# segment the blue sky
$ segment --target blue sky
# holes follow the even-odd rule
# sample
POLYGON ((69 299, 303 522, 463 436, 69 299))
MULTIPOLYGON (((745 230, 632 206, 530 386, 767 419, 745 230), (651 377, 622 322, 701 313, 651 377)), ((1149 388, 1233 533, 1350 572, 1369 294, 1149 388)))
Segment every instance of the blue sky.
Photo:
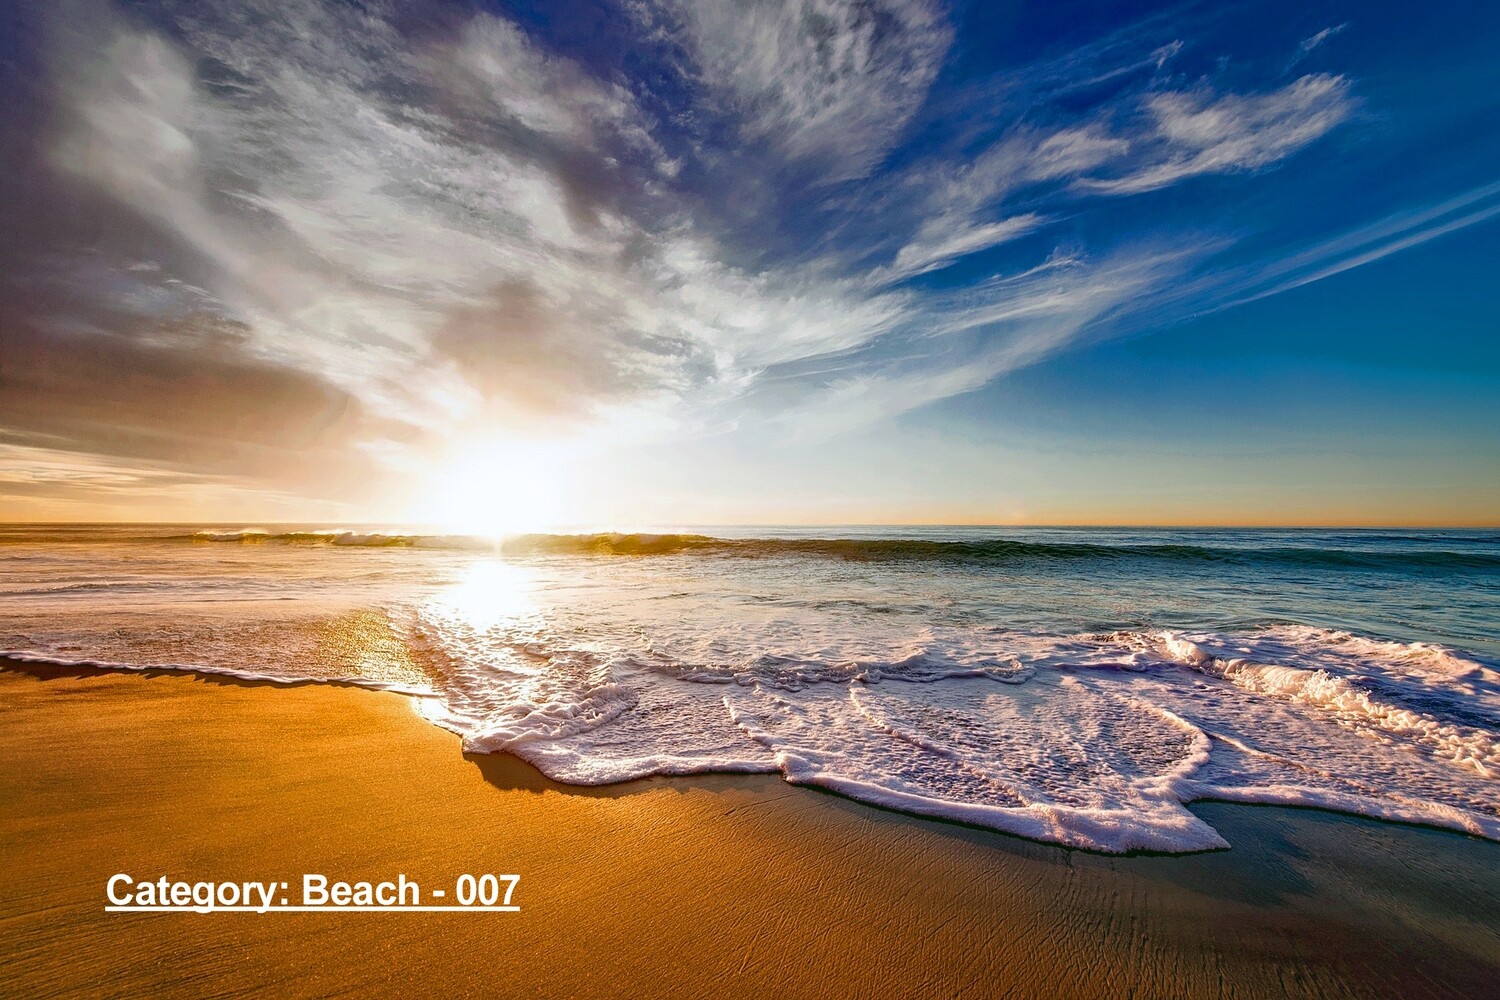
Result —
POLYGON ((0 378, 0 516, 462 521, 466 524, 873 521, 1497 523, 1500 513, 1500 366, 1493 276, 1500 242, 1500 12, 1470 4, 982 4, 801 2, 568 4, 102 3, 22 4, 5 34, 0 96, 25 111, 4 124, 0 222, 23 237, 6 250, 0 378))

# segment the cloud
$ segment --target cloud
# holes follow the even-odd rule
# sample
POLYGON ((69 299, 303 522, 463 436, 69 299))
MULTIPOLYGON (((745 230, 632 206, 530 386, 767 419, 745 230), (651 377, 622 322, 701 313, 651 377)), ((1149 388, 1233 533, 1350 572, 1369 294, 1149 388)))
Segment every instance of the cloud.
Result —
POLYGON ((979 224, 942 216, 927 220, 912 241, 901 248, 891 268, 892 278, 903 278, 942 268, 959 258, 1015 239, 1038 228, 1046 219, 1032 212, 991 223, 979 224))
POLYGON ((152 460, 182 459, 195 467, 224 471, 255 451, 270 455, 256 471, 271 474, 308 447, 316 447, 341 425, 374 420, 354 398, 310 373, 253 360, 240 349, 247 331, 213 316, 191 316, 106 336, 89 332, 63 333, 28 329, 24 321, 7 322, 4 393, 0 393, 0 425, 13 431, 78 440, 97 451, 107 443, 121 455, 152 460))
POLYGON ((879 281, 896 281, 946 267, 962 256, 988 249, 1035 231, 1047 222, 1046 215, 1030 210, 994 219, 1008 197, 1028 187, 1077 176, 1128 152, 1129 142, 1109 134, 1099 125, 1087 124, 1046 132, 1026 126, 1016 127, 997 142, 968 159, 921 166, 909 177, 901 193, 918 217, 915 229, 896 252, 891 264, 876 275, 879 281))
POLYGON ((1322 29, 1311 36, 1302 40, 1298 45, 1299 58, 1311 52, 1332 37, 1340 33, 1349 26, 1349 22, 1344 22, 1337 25, 1322 29))
POLYGON ((9 317, 26 335, 4 346, 0 429, 68 468, 70 448, 85 465, 218 480, 274 497, 299 493, 338 502, 351 482, 409 473, 457 438, 595 426, 723 428, 777 410, 813 430, 857 426, 966 390, 1115 327, 1208 257, 1211 240, 1120 232, 1046 238, 1108 196, 1150 191, 1199 174, 1255 172, 1310 144, 1352 114, 1352 83, 1317 74, 1265 93, 1228 93, 1205 81, 1188 91, 1161 72, 1188 44, 1152 27, 1066 53, 947 121, 928 104, 954 36, 942 10, 926 2, 647 3, 633 6, 634 62, 595 64, 501 15, 434 6, 214 0, 120 7, 81 1, 35 11, 46 22, 43 82, 6 132, 24 157, 2 148, 0 221, 34 239, 2 249, 9 317), (1108 95, 1086 104, 1057 98, 1082 79, 1108 95), (962 288, 928 277, 967 257, 962 288), (984 272, 977 255, 1004 245, 1007 263, 984 272))
POLYGON ((151 519, 167 509, 188 520, 211 521, 271 519, 276 520, 337 520, 358 509, 347 503, 321 501, 304 491, 279 491, 260 482, 237 482, 212 472, 184 472, 175 466, 133 462, 118 455, 81 450, 75 442, 57 441, 48 446, 12 442, 7 431, 0 430, 0 511, 8 518, 20 520, 56 520, 63 518, 91 521, 151 519))
POLYGON ((186 37, 234 86, 195 79, 189 60, 156 35, 118 23, 63 84, 70 125, 53 150, 56 162, 188 243, 212 274, 211 291, 225 314, 249 329, 246 352, 317 373, 376 408, 424 428, 480 414, 497 370, 510 365, 509 386, 525 384, 550 407, 677 390, 803 351, 833 349, 878 332, 894 299, 850 299, 837 280, 748 273, 722 262, 712 240, 648 190, 659 154, 626 90, 592 81, 576 63, 538 53, 514 26, 481 14, 452 36, 408 44, 387 24, 316 3, 287 9, 282 33, 240 32, 237 17, 186 21, 186 37), (431 100, 415 105, 409 95, 427 91, 431 100))
POLYGON ((1150 57, 1157 69, 1161 69, 1168 62, 1181 52, 1184 44, 1181 40, 1174 40, 1150 52, 1150 57))
POLYGON ((1127 154, 1130 148, 1129 139, 1111 133, 1104 124, 1092 122, 1046 132, 1024 126, 1018 127, 968 161, 946 170, 933 179, 935 191, 934 203, 947 210, 981 208, 1027 185, 1052 180, 1075 177, 1127 154))
POLYGON ((1271 165, 1317 139, 1350 117, 1355 105, 1348 80, 1340 76, 1318 74, 1304 76, 1282 89, 1264 94, 1217 96, 1205 88, 1187 92, 1157 93, 1146 100, 1146 111, 1153 125, 1139 139, 1152 147, 1144 162, 1115 177, 1081 179, 1080 188, 1107 194, 1132 194, 1155 190, 1196 175, 1253 171, 1271 165))
POLYGON ((1314 244, 1289 255, 1253 265, 1222 285, 1220 309, 1228 308, 1313 283, 1500 216, 1500 181, 1478 187, 1428 206, 1401 211, 1338 236, 1314 244))
MULTIPOLYGON (((1078 192, 1120 196, 1151 192, 1200 174, 1250 172, 1271 165, 1318 138, 1349 117, 1355 105, 1347 79, 1310 74, 1275 92, 1263 94, 1216 94, 1207 89, 1153 91, 1141 98, 1146 119, 1122 129, 1114 125, 1115 109, 1106 109, 1094 118, 1048 130, 1018 125, 970 159, 919 169, 908 187, 920 191, 921 221, 908 242, 898 250, 886 274, 894 281, 944 267, 959 257, 988 248, 1038 228, 1046 218, 1031 210, 1000 219, 989 218, 1009 199, 1051 182, 1066 181, 1078 192)), ((1162 52, 1163 60, 1176 52, 1162 52)))
POLYGON ((1159 294, 1215 246, 1189 244, 1171 248, 1131 248, 1098 259, 1058 253, 1029 271, 991 279, 932 301, 921 322, 907 329, 908 343, 893 352, 888 344, 801 377, 823 387, 812 393, 793 382, 755 401, 774 423, 794 429, 797 436, 818 441, 946 398, 979 389, 1002 375, 1039 362, 1074 344, 1088 331, 1113 327, 1118 333, 1151 311, 1159 294), (789 389, 795 401, 788 405, 789 389))
POLYGON ((125 202, 149 204, 165 213, 176 213, 186 206, 186 197, 201 187, 197 148, 187 131, 194 104, 194 90, 189 63, 161 38, 150 34, 120 30, 107 40, 77 75, 64 81, 64 102, 75 120, 53 150, 57 166, 89 178, 125 202))
POLYGON ((496 116, 539 134, 560 137, 589 144, 603 128, 633 130, 637 118, 630 93, 622 87, 593 79, 574 62, 538 51, 515 25, 496 16, 480 14, 463 26, 455 43, 425 49, 418 60, 435 80, 440 80, 479 114, 496 116))
POLYGON ((752 0, 745 3, 666 3, 658 11, 690 54, 696 75, 748 140, 768 142, 792 160, 815 160, 832 180, 861 176, 873 168, 896 141, 908 121, 922 103, 952 41, 952 30, 934 4, 922 0, 752 0))

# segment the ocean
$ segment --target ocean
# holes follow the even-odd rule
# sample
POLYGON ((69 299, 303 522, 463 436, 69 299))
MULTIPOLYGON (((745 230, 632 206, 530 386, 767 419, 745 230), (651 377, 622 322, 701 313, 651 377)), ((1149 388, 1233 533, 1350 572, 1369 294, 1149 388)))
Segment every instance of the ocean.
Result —
POLYGON ((195 672, 269 684, 338 683, 405 692, 425 719, 461 735, 466 753, 513 753, 557 781, 593 786, 656 775, 762 771, 888 808, 1103 852, 1189 852, 1230 846, 1185 804, 1209 800, 1305 805, 1446 828, 1500 841, 1500 532, 1489 530, 1145 529, 938 527, 696 528, 633 534, 536 535, 502 540, 377 528, 126 525, 0 526, 0 658, 63 668, 195 672))

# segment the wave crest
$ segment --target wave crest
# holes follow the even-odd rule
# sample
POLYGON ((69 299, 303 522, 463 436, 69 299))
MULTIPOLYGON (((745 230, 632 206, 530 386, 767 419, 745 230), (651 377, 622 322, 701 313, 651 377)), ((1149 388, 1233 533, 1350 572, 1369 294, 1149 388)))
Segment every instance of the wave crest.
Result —
POLYGON ((367 548, 426 548, 482 551, 495 548, 493 541, 473 536, 406 533, 365 532, 350 530, 315 530, 271 531, 260 529, 240 529, 236 530, 202 530, 187 536, 177 536, 170 540, 183 540, 200 543, 274 544, 315 546, 320 545, 367 548))
POLYGON ((697 554, 752 558, 795 556, 863 561, 943 561, 1000 563, 1033 560, 1116 560, 1137 559, 1244 565, 1270 563, 1356 567, 1425 567, 1437 569, 1500 569, 1500 553, 1340 549, 1304 547, 1244 548, 1172 544, 1107 544, 1083 542, 1031 542, 1000 538, 970 541, 901 538, 859 539, 837 538, 759 538, 733 539, 696 534, 594 533, 590 534, 533 534, 509 538, 500 545, 503 553, 520 556, 541 555, 654 556, 697 554))

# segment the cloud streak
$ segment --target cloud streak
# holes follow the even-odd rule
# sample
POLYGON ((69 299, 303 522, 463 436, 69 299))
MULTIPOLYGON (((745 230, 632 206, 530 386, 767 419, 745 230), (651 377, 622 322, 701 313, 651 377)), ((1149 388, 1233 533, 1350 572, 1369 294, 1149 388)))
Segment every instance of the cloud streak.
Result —
MULTIPOLYGON (((625 12, 640 61, 614 64, 550 41, 522 19, 443 6, 208 1, 120 9, 103 2, 37 10, 47 43, 44 112, 14 127, 42 169, 5 209, 12 219, 40 199, 78 198, 100 207, 99 220, 47 221, 7 305, 27 335, 6 368, 11 403, 0 414, 18 446, 116 458, 185 475, 212 474, 342 502, 354 481, 418 467, 424 455, 462 436, 586 429, 603 421, 682 430, 742 426, 828 436, 973 389, 1092 337, 1132 328, 1229 238, 1148 226, 1090 232, 1079 220, 1201 177, 1267 172, 1354 119, 1360 103, 1352 80, 1324 72, 1250 89, 1178 71, 1193 43, 1153 26, 1056 56, 1025 102, 994 93, 994 109, 955 124, 933 99, 956 42, 947 10, 925 0, 762 0, 741 4, 631 3, 625 12), (191 362, 208 377, 257 387, 148 417, 140 401, 170 393, 191 362), (91 406, 80 401, 106 360, 125 375, 113 397, 91 406), (50 356, 90 357, 101 363, 47 365, 50 356)), ((1258 280, 1268 289, 1368 260, 1421 237, 1411 228, 1258 280)))
POLYGON ((742 4, 673 2, 647 9, 688 52, 690 77, 706 90, 706 105, 731 121, 737 134, 748 141, 768 143, 794 161, 811 161, 822 168, 825 182, 862 176, 876 166, 922 103, 952 41, 952 30, 940 10, 927 0, 755 0, 742 4))
POLYGON ((1134 194, 1156 190, 1197 175, 1248 172, 1268 167, 1319 138, 1349 118, 1355 106, 1347 80, 1337 76, 1318 74, 1305 76, 1282 89, 1268 93, 1216 95, 1206 89, 1152 94, 1144 105, 1151 126, 1139 133, 1133 145, 1151 147, 1142 162, 1117 177, 1087 177, 1078 182, 1081 189, 1108 194, 1134 194))
POLYGON ((1325 240, 1286 256, 1252 267, 1236 281, 1225 283, 1226 300, 1218 308, 1230 308, 1320 281, 1500 216, 1500 182, 1483 185, 1423 208, 1399 212, 1331 239, 1325 240))

